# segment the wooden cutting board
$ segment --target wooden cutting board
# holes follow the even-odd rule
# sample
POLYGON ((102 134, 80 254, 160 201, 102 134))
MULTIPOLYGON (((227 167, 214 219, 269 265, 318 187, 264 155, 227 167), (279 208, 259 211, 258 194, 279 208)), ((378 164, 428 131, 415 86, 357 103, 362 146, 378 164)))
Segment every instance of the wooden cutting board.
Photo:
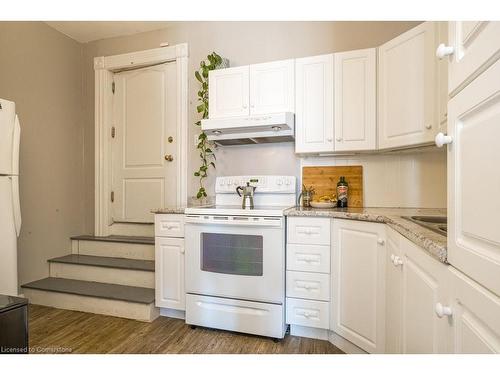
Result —
POLYGON ((306 187, 313 186, 315 190, 314 201, 323 195, 327 195, 336 194, 336 187, 339 180, 340 176, 344 176, 348 184, 348 207, 363 207, 363 173, 362 166, 319 166, 315 167, 303 167, 302 176, 302 182, 306 187))

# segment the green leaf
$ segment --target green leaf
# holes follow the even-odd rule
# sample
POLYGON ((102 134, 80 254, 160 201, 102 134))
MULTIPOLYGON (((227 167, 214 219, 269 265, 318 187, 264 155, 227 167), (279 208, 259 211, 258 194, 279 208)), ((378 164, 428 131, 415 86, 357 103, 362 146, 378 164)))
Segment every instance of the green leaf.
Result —
POLYGON ((201 104, 197 106, 197 111, 198 113, 206 111, 205 110, 205 104, 201 104))
POLYGON ((195 76, 196 78, 200 83, 204 83, 202 78, 199 72, 197 71, 195 71, 195 76))
POLYGON ((202 197, 203 193, 199 191, 198 192, 196 196, 198 200, 199 199, 202 197))
POLYGON ((208 147, 205 151, 208 153, 213 153, 213 151, 209 148, 208 147))
POLYGON ((210 162, 210 164, 215 170, 216 167, 214 162, 210 162))
POLYGON ((199 177, 200 175, 200 173, 198 172, 194 172, 194 176, 199 177))
POLYGON ((196 124, 194 125, 201 126, 201 120, 194 123, 196 124))

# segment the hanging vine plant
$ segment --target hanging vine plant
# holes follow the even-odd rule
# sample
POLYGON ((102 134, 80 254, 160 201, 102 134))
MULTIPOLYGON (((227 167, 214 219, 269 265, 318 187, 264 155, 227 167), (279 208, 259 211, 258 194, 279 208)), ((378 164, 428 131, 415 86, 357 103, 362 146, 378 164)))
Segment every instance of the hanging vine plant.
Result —
MULTIPOLYGON (((229 60, 221 58, 217 53, 213 52, 206 57, 208 61, 204 60, 200 62, 200 69, 195 72, 195 77, 201 83, 201 88, 198 92, 198 101, 197 112, 201 114, 203 119, 207 119, 209 114, 208 85, 208 81, 209 71, 216 69, 227 67, 229 60)), ((204 181, 208 176, 208 171, 209 167, 216 168, 215 163, 216 157, 212 148, 216 147, 208 141, 207 136, 203 131, 201 131, 198 138, 197 150, 200 152, 201 165, 194 175, 199 178, 199 189, 196 196, 198 200, 208 197, 204 185, 204 181)), ((194 124, 201 128, 201 119, 194 124)))

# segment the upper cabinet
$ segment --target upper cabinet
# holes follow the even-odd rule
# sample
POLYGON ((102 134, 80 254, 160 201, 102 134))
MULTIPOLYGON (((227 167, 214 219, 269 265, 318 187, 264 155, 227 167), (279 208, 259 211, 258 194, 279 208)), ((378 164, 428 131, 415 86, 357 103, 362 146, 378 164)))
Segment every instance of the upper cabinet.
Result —
POLYGON ((372 48, 335 54, 335 151, 376 150, 376 49, 372 48))
POLYGON ((436 79, 438 63, 435 54, 437 38, 437 22, 425 22, 393 39, 379 47, 379 117, 378 121, 379 129, 379 148, 396 148, 432 142, 439 128, 438 110, 436 105, 439 86, 436 79))
POLYGON ((209 71, 209 115, 210 119, 239 116, 244 116, 249 114, 249 66, 238 67, 209 71))
POLYGON ((334 54, 317 56, 296 59, 295 74, 296 89, 295 94, 296 112, 295 110, 296 134, 295 149, 296 153, 310 153, 333 152, 334 146, 334 54))
POLYGON ((486 21, 457 21, 453 22, 449 22, 449 44, 444 44, 435 52, 439 56, 443 58, 450 54, 449 75, 449 92, 452 96, 471 81, 480 73, 486 69, 500 57, 500 44, 496 43, 500 34, 500 22, 486 21))
POLYGON ((260 64, 250 65, 250 114, 254 115, 283 112, 294 112, 294 60, 286 60, 260 64))
POLYGON ((211 119, 285 112, 294 112, 294 60, 285 60, 268 63, 209 71, 209 115, 211 119))

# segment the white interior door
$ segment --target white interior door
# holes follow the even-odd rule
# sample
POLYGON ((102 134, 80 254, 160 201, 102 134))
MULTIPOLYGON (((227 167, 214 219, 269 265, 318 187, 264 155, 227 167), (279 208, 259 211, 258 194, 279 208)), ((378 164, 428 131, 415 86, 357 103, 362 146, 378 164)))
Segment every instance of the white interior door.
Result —
POLYGON ((126 222, 153 223, 153 215, 150 211, 154 208, 175 205, 177 201, 176 164, 178 160, 176 152, 178 140, 177 128, 176 63, 172 62, 130 71, 121 72, 114 75, 115 90, 113 103, 114 123, 114 131, 111 129, 112 171, 112 184, 111 201, 113 222, 126 222))

